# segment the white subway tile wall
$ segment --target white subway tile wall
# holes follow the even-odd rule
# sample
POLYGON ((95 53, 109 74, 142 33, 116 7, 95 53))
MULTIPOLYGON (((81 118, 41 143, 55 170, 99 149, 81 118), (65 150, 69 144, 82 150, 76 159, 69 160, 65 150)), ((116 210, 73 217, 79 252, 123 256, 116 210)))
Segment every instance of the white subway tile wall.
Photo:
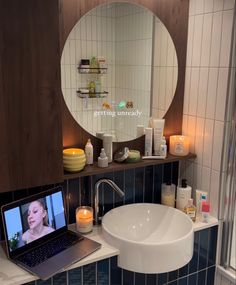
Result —
POLYGON ((196 153, 197 159, 193 161, 188 161, 181 164, 181 177, 186 177, 194 190, 201 189, 209 193, 211 205, 211 213, 217 217, 219 213, 218 207, 220 186, 221 156, 223 151, 224 125, 228 120, 227 116, 229 112, 225 110, 227 99, 227 86, 229 74, 235 74, 235 67, 233 72, 230 63, 230 50, 232 34, 233 16, 233 12, 235 1, 231 0, 190 0, 189 15, 188 43, 187 50, 187 60, 184 102, 183 127, 183 134, 190 136, 191 145, 190 150, 196 153))

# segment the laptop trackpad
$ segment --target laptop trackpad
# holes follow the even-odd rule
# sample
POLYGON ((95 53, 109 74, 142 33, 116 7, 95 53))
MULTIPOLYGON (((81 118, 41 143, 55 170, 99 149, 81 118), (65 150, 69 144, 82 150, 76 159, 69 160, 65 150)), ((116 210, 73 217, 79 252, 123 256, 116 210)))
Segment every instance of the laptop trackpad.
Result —
POLYGON ((84 238, 84 239, 80 241, 76 244, 56 255, 50 258, 44 262, 32 268, 30 268, 30 271, 35 273, 36 275, 42 279, 47 279, 51 277, 53 275, 59 272, 65 268, 78 261, 92 253, 101 247, 101 244, 98 243, 92 240, 85 237, 84 238))

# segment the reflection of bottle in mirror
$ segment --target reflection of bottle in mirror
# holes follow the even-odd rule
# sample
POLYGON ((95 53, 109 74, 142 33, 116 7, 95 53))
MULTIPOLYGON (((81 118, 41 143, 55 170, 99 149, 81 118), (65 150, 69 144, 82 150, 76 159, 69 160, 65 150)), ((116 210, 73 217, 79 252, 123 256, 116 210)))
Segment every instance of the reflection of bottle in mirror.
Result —
POLYGON ((90 139, 88 139, 88 140, 85 147, 86 163, 88 165, 93 164, 93 146, 90 139))
POLYGON ((161 141, 160 150, 160 156, 164 157, 164 159, 167 155, 167 149, 166 140, 164 136, 163 136, 161 141))
POLYGON ((145 128, 145 156, 151 156, 152 154, 152 139, 153 129, 151 128, 145 128))
POLYGON ((108 134, 104 134, 103 137, 103 147, 108 158, 108 163, 112 162, 112 157, 113 153, 111 152, 113 152, 112 145, 112 135, 108 134))

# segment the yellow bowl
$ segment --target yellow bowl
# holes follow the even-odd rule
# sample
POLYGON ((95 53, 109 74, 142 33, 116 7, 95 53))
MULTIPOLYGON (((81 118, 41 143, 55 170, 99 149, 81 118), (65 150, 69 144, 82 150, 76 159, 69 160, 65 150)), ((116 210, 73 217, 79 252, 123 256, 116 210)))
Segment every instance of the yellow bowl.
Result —
POLYGON ((69 149, 64 149, 63 152, 63 157, 78 157, 76 158, 83 156, 84 154, 84 150, 77 148, 67 148, 69 149))
POLYGON ((65 167, 72 168, 76 167, 77 168, 84 167, 85 165, 85 161, 81 162, 82 163, 78 162, 74 163, 69 163, 63 162, 63 166, 65 167))
POLYGON ((82 161, 87 158, 86 157, 85 155, 82 155, 78 157, 75 157, 71 156, 73 157, 68 156, 64 156, 63 154, 63 161, 71 162, 76 161, 82 161))
POLYGON ((64 170, 68 171, 69 172, 78 172, 82 170, 83 170, 85 165, 81 167, 65 167, 64 165, 64 170))

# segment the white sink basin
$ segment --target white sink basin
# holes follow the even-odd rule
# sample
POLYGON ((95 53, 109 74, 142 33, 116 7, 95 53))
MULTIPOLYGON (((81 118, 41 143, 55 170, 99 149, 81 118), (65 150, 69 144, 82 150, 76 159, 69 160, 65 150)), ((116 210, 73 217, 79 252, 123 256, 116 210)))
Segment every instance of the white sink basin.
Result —
POLYGON ((115 208, 106 213, 102 220, 102 229, 105 240, 111 245, 119 249, 120 253, 118 257, 118 266, 124 269, 136 272, 145 273, 161 273, 175 270, 187 264, 191 260, 193 253, 193 243, 194 237, 193 228, 193 224, 190 218, 182 212, 176 209, 157 204, 141 203, 127 205, 115 208))

